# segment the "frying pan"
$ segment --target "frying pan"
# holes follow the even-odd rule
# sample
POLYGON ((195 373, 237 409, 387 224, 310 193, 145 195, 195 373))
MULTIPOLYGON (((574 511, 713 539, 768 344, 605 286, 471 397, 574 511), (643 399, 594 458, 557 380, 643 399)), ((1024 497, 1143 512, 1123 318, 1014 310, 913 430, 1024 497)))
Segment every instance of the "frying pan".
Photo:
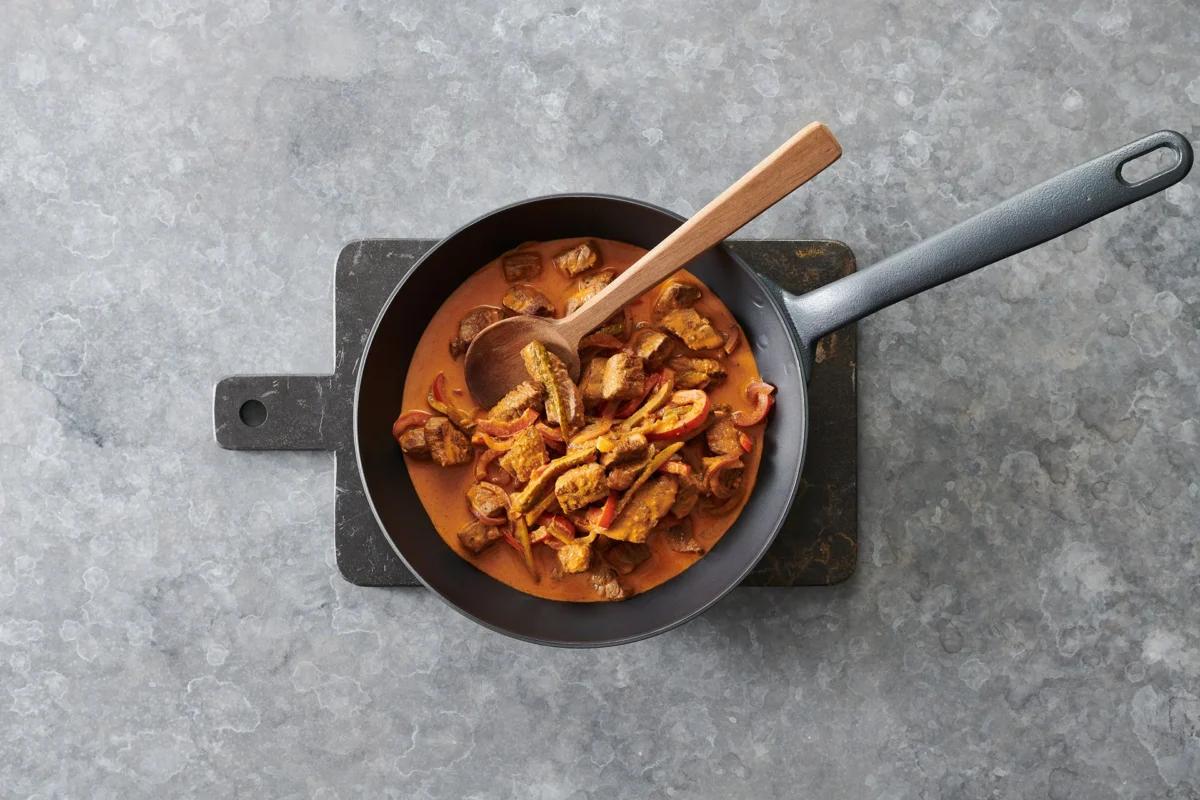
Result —
POLYGON ((1192 148, 1180 133, 1160 131, 1059 175, 879 263, 802 296, 792 296, 755 273, 722 246, 706 251, 688 267, 720 297, 743 327, 763 377, 778 387, 778 399, 767 428, 761 463, 753 493, 737 521, 711 551, 684 572, 652 590, 619 603, 566 603, 531 597, 487 576, 448 548, 424 514, 390 430, 401 403, 405 373, 423 331, 444 299, 479 267, 523 241, 586 236, 620 240, 650 249, 683 222, 673 213, 639 201, 606 195, 568 194, 529 199, 488 213, 448 236, 425 255, 387 300, 367 340, 355 391, 353 431, 359 467, 368 502, 397 555, 424 584, 454 608, 479 623, 507 635, 542 644, 579 647, 624 644, 664 632, 699 615, 739 583, 770 547, 796 494, 803 465, 808 431, 806 382, 819 338, 888 305, 1069 232, 1096 218, 1165 189, 1185 177, 1192 164, 1192 148), (1172 165, 1144 180, 1130 182, 1121 177, 1124 165, 1163 147, 1174 153, 1172 165))

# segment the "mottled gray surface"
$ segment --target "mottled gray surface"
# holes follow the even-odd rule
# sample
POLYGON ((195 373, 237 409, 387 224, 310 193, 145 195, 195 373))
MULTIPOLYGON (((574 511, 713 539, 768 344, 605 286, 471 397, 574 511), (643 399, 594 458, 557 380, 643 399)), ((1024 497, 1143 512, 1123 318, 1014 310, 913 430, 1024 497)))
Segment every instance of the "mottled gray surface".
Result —
POLYGON ((546 651, 479 630, 420 591, 359 590, 340 581, 331 559, 332 463, 326 454, 230 454, 212 443, 211 386, 225 372, 330 370, 331 280, 338 247, 349 238, 440 234, 501 202, 571 188, 630 194, 688 212, 807 120, 825 118, 844 141, 844 160, 750 229, 753 235, 841 237, 868 263, 1033 181, 1161 126, 1200 137, 1200 7, 1194 2, 957 3, 622 2, 570 5, 371 2, 365 9, 257 2, 7 0, 0 34, 0 258, 0 795, 16 797, 592 797, 1185 798, 1200 794, 1200 633, 1197 629, 1200 414, 1200 178, 1011 262, 883 313, 861 327, 863 561, 856 579, 835 589, 738 591, 697 623, 647 643, 601 652, 546 651))

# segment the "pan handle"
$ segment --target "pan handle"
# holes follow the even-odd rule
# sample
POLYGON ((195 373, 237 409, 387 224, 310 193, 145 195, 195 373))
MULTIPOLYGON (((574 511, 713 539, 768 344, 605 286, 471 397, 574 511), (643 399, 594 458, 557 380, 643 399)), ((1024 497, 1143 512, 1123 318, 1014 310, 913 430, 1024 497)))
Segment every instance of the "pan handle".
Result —
POLYGON ((820 337, 892 304, 1067 233, 1099 217, 1168 188, 1186 176, 1192 165, 1193 155, 1189 141, 1177 132, 1164 129, 1063 173, 872 266, 798 297, 784 298, 811 367, 813 349, 820 337), (1120 174, 1125 165, 1163 147, 1176 155, 1173 165, 1145 179, 1130 183, 1120 174))
POLYGON ((336 449, 340 418, 329 408, 333 395, 332 386, 333 376, 327 375, 236 375, 222 378, 214 389, 214 434, 219 446, 232 450, 331 450, 336 449))

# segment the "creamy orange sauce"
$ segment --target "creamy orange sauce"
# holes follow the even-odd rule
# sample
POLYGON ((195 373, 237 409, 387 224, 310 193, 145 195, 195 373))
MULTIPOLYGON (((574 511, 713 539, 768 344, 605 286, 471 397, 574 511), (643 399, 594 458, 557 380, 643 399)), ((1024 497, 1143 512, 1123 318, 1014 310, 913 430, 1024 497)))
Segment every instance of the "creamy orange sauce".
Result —
MULTIPOLYGON (((548 599, 581 602, 601 600, 590 585, 587 573, 553 577, 558 563, 553 551, 544 545, 534 545, 540 579, 535 582, 517 552, 500 540, 476 557, 460 546, 456 533, 473 519, 465 494, 474 481, 473 463, 450 468, 405 456, 407 468, 421 502, 442 539, 456 553, 492 577, 520 591, 548 599)), ((472 411, 475 406, 464 382, 463 359, 450 357, 449 344, 456 334, 461 317, 478 305, 499 305, 508 285, 498 257, 468 278, 442 305, 421 337, 405 380, 403 409, 428 409, 424 398, 438 372, 445 372, 449 401, 461 408, 472 411)), ((564 316, 566 296, 575 279, 566 277, 551 264, 553 256, 587 239, 598 244, 603 258, 602 269, 624 270, 647 252, 642 248, 616 241, 583 237, 538 243, 544 266, 538 278, 528 281, 556 304, 556 316, 564 316)), ((651 558, 619 581, 627 590, 642 593, 681 573, 703 555, 676 553, 660 535, 650 535, 651 558)), ((743 457, 745 468, 741 502, 720 517, 697 510, 692 515, 695 538, 708 552, 732 525, 750 493, 759 466, 763 425, 746 430, 754 440, 753 452, 743 457)), ((750 409, 742 391, 750 379, 761 377, 750 349, 743 340, 731 355, 720 357, 728 377, 706 390, 714 404, 725 403, 736 409, 750 409)), ((727 308, 700 280, 684 270, 674 276, 702 287, 704 296, 695 307, 719 329, 726 332, 737 325, 727 308)), ((653 301, 660 287, 654 288, 628 307, 635 322, 649 319, 653 301)))

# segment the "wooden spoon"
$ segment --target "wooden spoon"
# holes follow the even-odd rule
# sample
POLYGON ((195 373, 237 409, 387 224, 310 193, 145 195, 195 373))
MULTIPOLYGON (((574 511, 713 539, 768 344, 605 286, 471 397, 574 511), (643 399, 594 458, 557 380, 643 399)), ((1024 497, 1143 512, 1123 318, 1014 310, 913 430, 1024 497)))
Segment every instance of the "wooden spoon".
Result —
POLYGON ((515 385, 529 378, 520 355, 521 348, 536 339, 563 360, 573 379, 578 379, 580 364, 578 353, 580 340, 624 306, 736 231, 838 159, 842 153, 839 143, 823 123, 810 123, 682 225, 575 312, 559 320, 520 315, 491 324, 476 336, 465 355, 465 373, 468 389, 481 406, 490 407, 515 385))

